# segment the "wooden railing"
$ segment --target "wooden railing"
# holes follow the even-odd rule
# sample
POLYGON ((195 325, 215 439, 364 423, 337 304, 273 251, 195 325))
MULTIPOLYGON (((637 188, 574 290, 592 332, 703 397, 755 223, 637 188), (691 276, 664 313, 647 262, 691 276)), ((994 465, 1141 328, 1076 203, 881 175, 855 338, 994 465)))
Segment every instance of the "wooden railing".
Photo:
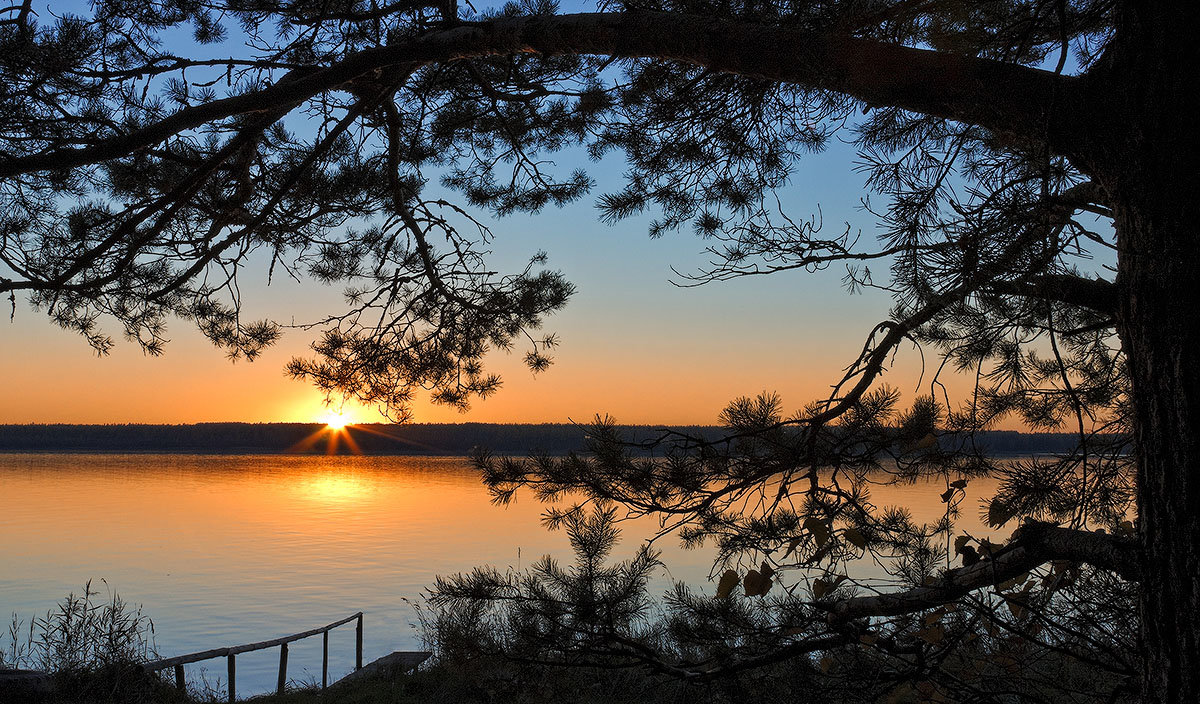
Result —
POLYGON ((228 697, 230 702, 236 701, 236 654, 280 646, 280 654, 277 689, 280 694, 285 689, 288 654, 288 643, 319 634, 323 634, 322 675, 322 688, 328 687, 328 673, 329 631, 337 627, 356 620, 356 649, 355 670, 363 668, 363 613, 359 612, 348 617, 321 627, 267 641, 197 652, 146 663, 142 668, 149 672, 157 672, 173 666, 176 685, 182 691, 185 687, 183 665, 220 657, 227 657, 228 697))

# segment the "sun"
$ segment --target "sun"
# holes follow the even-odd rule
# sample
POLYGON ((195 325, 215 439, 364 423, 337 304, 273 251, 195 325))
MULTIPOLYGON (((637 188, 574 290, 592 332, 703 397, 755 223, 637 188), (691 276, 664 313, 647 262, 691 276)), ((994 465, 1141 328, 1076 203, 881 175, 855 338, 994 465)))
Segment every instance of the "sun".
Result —
POLYGON ((350 423, 350 419, 345 415, 339 412, 331 412, 326 417, 325 421, 328 429, 335 431, 341 431, 350 423))

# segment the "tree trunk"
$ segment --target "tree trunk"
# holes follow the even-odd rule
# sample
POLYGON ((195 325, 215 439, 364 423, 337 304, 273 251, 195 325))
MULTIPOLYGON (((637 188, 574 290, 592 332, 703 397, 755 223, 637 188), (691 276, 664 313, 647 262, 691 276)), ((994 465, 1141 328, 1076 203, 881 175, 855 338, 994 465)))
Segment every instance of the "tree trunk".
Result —
POLYGON ((1138 531, 1142 552, 1140 604, 1143 702, 1200 703, 1200 439, 1200 236, 1200 184, 1197 177, 1198 142, 1190 104, 1198 90, 1196 45, 1190 34, 1196 23, 1191 3, 1161 4, 1157 7, 1141 6, 1127 13, 1109 87, 1112 144, 1105 182, 1113 201, 1118 238, 1119 331, 1129 364, 1139 507, 1138 531))
MULTIPOLYGON (((1164 228, 1180 234, 1192 231, 1179 223, 1155 222, 1142 212, 1134 234, 1125 238, 1120 273, 1124 295, 1122 337, 1129 361, 1132 386, 1133 419, 1138 467, 1139 534, 1142 550, 1141 609, 1145 700, 1155 702, 1200 702, 1200 463, 1200 445, 1196 437, 1200 423, 1200 338, 1193 292, 1200 290, 1200 252, 1171 252, 1131 251, 1164 228)), ((1126 234, 1132 213, 1125 209, 1126 234)))

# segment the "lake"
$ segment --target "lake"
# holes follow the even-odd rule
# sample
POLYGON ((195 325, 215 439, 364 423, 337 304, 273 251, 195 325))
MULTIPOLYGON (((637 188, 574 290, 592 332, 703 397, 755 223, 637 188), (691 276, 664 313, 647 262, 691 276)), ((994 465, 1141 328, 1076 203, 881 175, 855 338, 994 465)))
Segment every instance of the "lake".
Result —
MULTIPOLYGON (((444 457, 112 455, 0 455, 0 616, 12 613, 24 619, 43 614, 71 591, 79 592, 87 580, 104 581, 130 603, 141 605, 154 622, 157 650, 165 656, 268 639, 324 625, 361 610, 365 613, 364 661, 393 651, 422 649, 413 606, 436 576, 466 571, 479 564, 523 568, 546 553, 570 560, 566 536, 545 531, 538 522, 544 507, 524 493, 509 507, 495 507, 466 459, 444 457)), ((918 520, 935 521, 943 512, 938 482, 874 488, 876 505, 908 505, 918 520)), ((660 540, 667 569, 654 585, 660 593, 674 580, 702 585, 713 567, 708 550, 686 551, 660 540)), ((272 690, 276 680, 278 648, 238 656, 237 688, 240 697, 272 690)), ((289 645, 289 678, 320 681, 321 639, 317 636, 289 645)), ((340 677, 354 666, 354 628, 351 623, 330 633, 330 678, 340 677)), ((961 525, 983 536, 976 509, 978 497, 990 495, 991 482, 973 480, 961 525)), ((225 662, 219 659, 187 666, 188 679, 225 680, 225 662)), ((628 556, 653 523, 630 524, 617 557, 628 556)))

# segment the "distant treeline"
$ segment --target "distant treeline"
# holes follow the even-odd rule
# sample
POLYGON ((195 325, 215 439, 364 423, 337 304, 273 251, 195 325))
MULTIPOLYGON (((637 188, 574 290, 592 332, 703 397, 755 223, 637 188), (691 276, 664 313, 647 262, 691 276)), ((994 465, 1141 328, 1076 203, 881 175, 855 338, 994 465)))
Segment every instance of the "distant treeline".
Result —
MULTIPOLYGON (((484 423, 392 425, 371 424, 348 427, 348 436, 331 434, 323 424, 285 423, 204 423, 191 425, 0 425, 0 452, 11 453, 38 452, 236 454, 306 453, 311 454, 361 452, 365 454, 443 455, 466 455, 479 446, 499 454, 524 455, 541 452, 558 455, 584 450, 587 427, 568 424, 492 424, 484 423)), ((989 431, 976 437, 979 445, 997 454, 1024 454, 1068 451, 1077 439, 1070 433, 1022 433, 1011 431, 989 431)), ((622 426, 624 436, 631 440, 645 440, 659 435, 661 429, 655 426, 622 426)), ((690 426, 673 428, 690 435, 714 440, 722 436, 723 429, 713 426, 690 426)))

